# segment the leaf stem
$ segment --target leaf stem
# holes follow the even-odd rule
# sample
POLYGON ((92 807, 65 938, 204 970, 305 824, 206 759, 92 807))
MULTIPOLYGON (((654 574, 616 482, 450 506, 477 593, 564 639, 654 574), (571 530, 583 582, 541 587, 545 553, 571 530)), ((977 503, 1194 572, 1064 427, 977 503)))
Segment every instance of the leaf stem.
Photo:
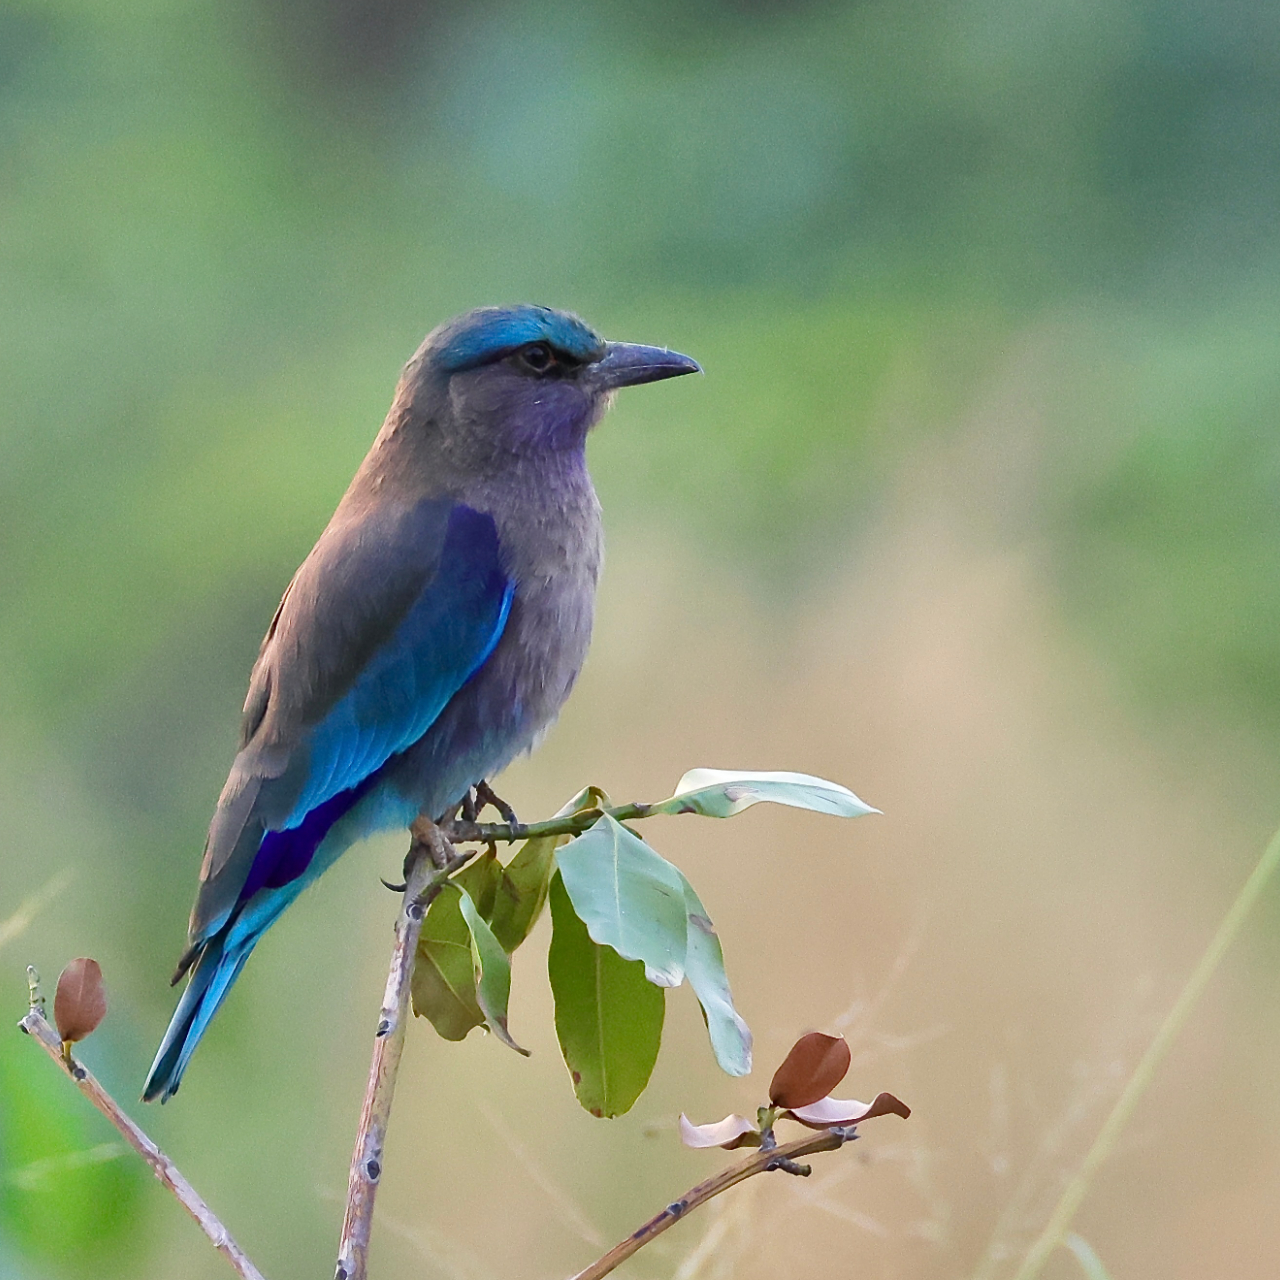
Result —
POLYGON ((213 1244, 243 1280, 264 1280, 261 1274, 206 1203, 168 1157, 124 1112, 93 1075, 66 1050, 56 1030, 45 1017, 34 970, 28 968, 32 1004, 27 1014, 17 1025, 29 1034, 148 1164, 157 1178, 178 1200, 213 1244))
POLYGON ((443 824, 442 830, 452 843, 475 843, 498 842, 509 843, 547 836, 580 834, 599 821, 602 815, 608 815, 621 823, 650 816, 655 805, 636 802, 607 808, 593 807, 564 816, 530 824, 510 823, 478 823, 462 819, 443 824))
POLYGON ((1276 831, 1227 913, 1154 1038, 1134 1070, 1080 1166, 1064 1190, 1046 1226, 1034 1242, 1012 1280, 1035 1280, 1064 1236, 1100 1167, 1110 1156, 1119 1137, 1162 1062, 1185 1025, 1218 966, 1280 862, 1280 830, 1276 831))
POLYGON ((846 1128, 832 1128, 769 1150, 760 1150, 692 1188, 589 1266, 575 1275, 571 1280, 599 1280, 692 1211, 726 1190, 760 1173, 780 1170, 800 1176, 808 1176, 809 1168, 795 1163, 797 1157, 838 1149, 856 1136, 851 1126, 846 1128))
POLYGON ((474 855, 455 853, 442 828, 421 817, 412 827, 412 841, 405 868, 405 885, 385 991, 377 1025, 368 1082, 352 1157, 348 1191, 334 1280, 365 1280, 375 1198, 383 1167, 383 1151, 409 1015, 410 990, 419 939, 426 911, 449 877, 474 855))

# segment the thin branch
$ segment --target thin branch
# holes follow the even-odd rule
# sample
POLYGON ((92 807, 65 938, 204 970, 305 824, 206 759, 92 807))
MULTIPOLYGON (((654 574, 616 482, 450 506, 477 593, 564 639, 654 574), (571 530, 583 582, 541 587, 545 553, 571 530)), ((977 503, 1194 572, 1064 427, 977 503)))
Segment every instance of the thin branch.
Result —
POLYGON ((808 1176, 809 1167, 794 1163, 799 1157, 838 1149, 855 1136, 851 1126, 846 1128, 834 1128, 770 1149, 762 1149, 692 1188, 587 1268, 576 1274, 571 1280, 600 1280, 635 1253, 692 1211, 726 1190, 758 1174, 779 1169, 801 1176, 808 1176))
POLYGON ((32 1007, 18 1025, 40 1045, 49 1056, 151 1167, 157 1179, 171 1191, 212 1243, 244 1280, 264 1280, 260 1273, 206 1203, 172 1162, 140 1128, 126 1115, 91 1073, 64 1050, 58 1033, 45 1017, 42 1008, 35 1001, 40 997, 32 981, 32 1007))
POLYGON ((509 843, 546 836, 581 834, 606 814, 620 822, 642 819, 654 813, 654 805, 637 802, 608 808, 591 808, 561 817, 530 824, 510 823, 478 823, 461 819, 444 824, 443 831, 453 843, 479 843, 494 842, 509 843))
POLYGON ((376 1030, 369 1077, 352 1158, 345 1212, 334 1280, 365 1280, 375 1198, 383 1166, 383 1151, 409 1014, 411 984, 419 938, 427 909, 450 875, 468 861, 473 854, 455 854, 442 829, 422 817, 412 826, 413 839, 405 868, 405 886, 385 992, 376 1030))
POLYGON ((683 1258, 671 1280, 697 1280, 713 1261, 715 1265, 715 1277, 732 1276, 737 1260, 745 1255, 761 1225, 760 1216, 755 1209, 759 1184, 754 1184, 729 1202, 723 1202, 700 1240, 683 1258))
POLYGON ((1046 1226, 1032 1244, 1013 1280, 1036 1280, 1052 1253, 1059 1246, 1097 1172, 1112 1153, 1119 1137, 1162 1062, 1185 1025, 1221 961, 1280 862, 1280 830, 1276 831, 1227 913, 1154 1038, 1134 1070, 1075 1175, 1069 1180, 1046 1226))

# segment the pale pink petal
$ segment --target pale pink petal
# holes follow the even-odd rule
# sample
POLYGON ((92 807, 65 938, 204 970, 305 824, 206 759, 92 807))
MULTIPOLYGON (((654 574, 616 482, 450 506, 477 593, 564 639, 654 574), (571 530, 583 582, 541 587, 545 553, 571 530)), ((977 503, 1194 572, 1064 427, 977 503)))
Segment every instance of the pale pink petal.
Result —
POLYGON ((788 1110, 783 1114, 811 1128, 818 1129, 855 1124, 868 1119, 887 1114, 895 1114, 906 1119, 910 1114, 910 1109, 892 1094, 882 1092, 869 1104, 854 1100, 840 1100, 829 1096, 807 1106, 788 1110))
POLYGON ((681 1138, 684 1144, 691 1148, 723 1147, 730 1150, 743 1145, 758 1145, 758 1135, 752 1122, 740 1115, 733 1114, 718 1122, 696 1126, 682 1113, 679 1121, 681 1138), (757 1141, 751 1142, 753 1136, 757 1141))

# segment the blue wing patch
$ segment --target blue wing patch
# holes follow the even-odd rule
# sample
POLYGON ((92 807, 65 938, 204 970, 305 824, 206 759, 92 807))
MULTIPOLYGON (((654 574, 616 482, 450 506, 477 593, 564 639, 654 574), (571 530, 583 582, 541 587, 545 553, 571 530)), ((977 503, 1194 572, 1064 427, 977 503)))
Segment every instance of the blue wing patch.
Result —
POLYGON ((304 873, 326 832, 367 792, 381 766, 421 738, 456 692, 493 652, 509 616, 514 586, 500 566, 497 529, 491 516, 458 504, 449 515, 437 571, 389 639, 372 656, 350 689, 309 733, 304 744, 310 767, 302 792, 281 829, 266 831, 238 899, 246 903, 259 889, 281 887, 304 873))
POLYGON ((355 683, 308 734, 309 771, 307 781, 284 826, 297 827, 312 809, 364 780, 392 756, 408 748, 424 734, 453 695, 494 650, 509 614, 514 586, 500 566, 497 530, 492 517, 458 504, 449 515, 438 570, 389 640, 374 653, 355 683))

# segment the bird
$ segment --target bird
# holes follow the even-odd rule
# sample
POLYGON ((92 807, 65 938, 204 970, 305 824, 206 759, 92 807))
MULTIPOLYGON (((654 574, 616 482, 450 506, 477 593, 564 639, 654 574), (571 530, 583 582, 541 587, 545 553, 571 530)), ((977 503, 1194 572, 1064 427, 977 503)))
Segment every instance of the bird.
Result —
POLYGON ((410 827, 419 815, 440 821, 547 732, 571 691, 587 654, 603 551, 601 509, 586 464, 586 440, 620 388, 701 372, 696 360, 663 347, 606 341, 571 312, 526 304, 475 309, 435 327, 405 365, 387 417, 334 514, 284 592, 252 668, 236 754, 209 827, 185 950, 172 980, 188 979, 143 1088, 143 1099, 165 1101, 177 1091, 194 1050, 264 932, 353 843, 374 832, 410 827))

